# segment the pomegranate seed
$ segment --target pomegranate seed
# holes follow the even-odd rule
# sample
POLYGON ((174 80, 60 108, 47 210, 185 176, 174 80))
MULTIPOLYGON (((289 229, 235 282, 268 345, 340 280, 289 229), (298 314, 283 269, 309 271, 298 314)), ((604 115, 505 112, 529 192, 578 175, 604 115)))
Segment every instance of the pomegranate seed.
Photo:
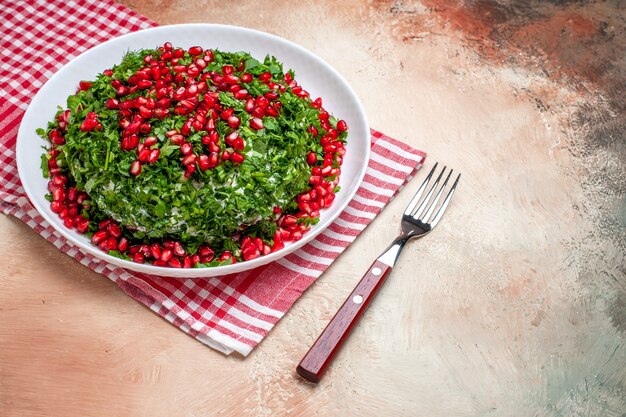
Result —
POLYGON ((155 244, 150 245, 150 252, 153 258, 157 259, 161 259, 162 252, 162 248, 161 247, 158 243, 153 243, 155 244))
POLYGON ((175 145, 179 145, 183 143, 184 141, 184 136, 180 134, 176 134, 176 135, 170 137, 170 142, 175 145))
POLYGON ((221 155, 222 162, 223 161, 225 161, 229 159, 231 155, 230 152, 229 152, 225 150, 221 155))
POLYGON ((53 200, 55 201, 57 201, 62 202, 64 199, 65 201, 66 195, 65 190, 62 188, 57 188, 52 192, 53 200))
POLYGON ((282 209, 278 206, 274 206, 273 211, 274 214, 278 214, 282 213, 282 209))
POLYGON ((252 118, 250 121, 250 126, 256 130, 260 130, 264 129, 263 121, 259 118, 252 118))
POLYGON ((144 139, 144 145, 148 147, 152 146, 158 143, 158 138, 154 136, 149 136, 144 139))
POLYGON ((245 157, 241 154, 237 152, 235 152, 230 155, 230 161, 236 164, 240 164, 244 162, 245 157))
POLYGON ((92 83, 87 81, 80 81, 79 84, 79 89, 82 91, 86 91, 91 87, 92 83))
POLYGON ((234 149, 240 151, 245 149, 245 144, 242 138, 240 137, 233 141, 233 145, 232 145, 234 149))
POLYGON ((67 182, 67 176, 66 176, 62 174, 58 174, 58 175, 53 176, 51 180, 54 185, 58 186, 62 186, 66 184, 67 182))
POLYGON ((255 106, 255 100, 252 98, 248 98, 245 104, 245 108, 246 112, 251 113, 255 106))
POLYGON ((271 91, 264 94, 265 97, 271 100, 273 100, 277 99, 279 95, 278 93, 279 92, 271 91))
POLYGON ((207 169, 211 168, 211 165, 209 160, 209 156, 205 154, 203 154, 198 157, 198 163, 199 167, 202 171, 206 171, 207 169))
POLYGON ((143 148, 142 150, 137 152, 138 153, 138 157, 137 158, 139 162, 144 163, 148 162, 150 155, 151 150, 147 148, 143 148))
POLYGON ((253 78, 251 74, 247 73, 244 73, 241 77, 241 81, 244 83, 249 83, 251 82, 253 78))
POLYGON ((112 223, 108 225, 107 230, 111 236, 115 237, 117 238, 121 236, 122 232, 120 228, 117 224, 113 223, 112 223))
POLYGON ((138 146, 139 143, 139 139, 137 135, 132 135, 123 138, 120 145, 121 149, 127 151, 134 149, 138 146))
POLYGON ((124 237, 121 237, 117 245, 117 250, 121 252, 125 252, 128 248, 129 242, 128 244, 128 239, 124 237))
POLYGON ((234 67, 230 65, 225 65, 222 67, 222 71, 224 75, 228 75, 233 74, 234 70, 234 67))
POLYGON ((264 117, 265 115, 265 109, 262 108, 257 106, 258 107, 255 107, 251 113, 253 117, 260 118, 264 117))
POLYGON ((133 254, 132 259, 133 262, 138 263, 143 263, 145 262, 145 258, 143 254, 138 252, 138 253, 133 254))
POLYGON ((214 256, 214 252, 210 247, 206 246, 200 246, 198 249, 198 254, 202 257, 212 257, 214 256))
POLYGON ((272 77, 272 76, 270 72, 264 72, 258 76, 258 78, 260 81, 265 83, 269 81, 272 77))
POLYGON ((183 265, 180 260, 181 259, 175 258, 174 258, 169 261, 168 265, 173 268, 182 268, 183 266, 183 265))
POLYGON ((153 264, 154 266, 158 266, 160 267, 167 266, 168 263, 159 259, 155 260, 154 259, 153 264))
POLYGON ((194 265, 192 259, 193 258, 189 256, 185 256, 183 259, 183 268, 192 268, 194 265))
POLYGON ((150 152, 148 159, 148 162, 151 163, 155 163, 158 159, 160 155, 160 149, 156 148, 158 149, 151 149, 150 152))
POLYGON ((160 258, 161 260, 166 261, 166 262, 171 260, 173 256, 173 252, 172 249, 168 248, 164 248, 166 249, 163 249, 160 258))
POLYGON ((289 226, 295 225, 297 223, 297 219, 295 216, 291 215, 287 215, 283 217, 282 222, 282 226, 288 227, 289 226))
POLYGON ((183 165, 188 166, 195 164, 197 158, 195 154, 189 154, 184 157, 182 161, 183 165))
POLYGON ((66 227, 72 229, 70 228, 74 228, 75 224, 74 218, 68 216, 64 218, 64 222, 63 222, 66 227))
POLYGON ((103 71, 103 73, 104 75, 109 77, 113 75, 113 71, 111 69, 107 69, 103 71))
POLYGON ((208 157, 209 167, 209 168, 213 168, 218 166, 219 165, 220 157, 219 152, 211 152, 208 157))
POLYGON ((183 155, 189 155, 193 150, 192 144, 189 142, 185 142, 180 145, 180 150, 183 155))
POLYGON ((132 255, 138 253, 140 251, 141 247, 140 245, 132 245, 134 246, 130 246, 128 250, 128 253, 132 255))
MULTIPOLYGON (((199 263, 201 258, 199 254, 196 253, 191 256, 191 261, 193 266, 194 266, 198 263, 199 263)), ((212 255, 209 257, 203 258, 205 259, 209 259, 205 262, 209 262, 212 260, 213 256, 212 255)))
POLYGON ((240 124, 240 120, 238 116, 233 115, 228 118, 227 122, 230 127, 234 129, 238 128, 240 124))
POLYGON ((182 245, 180 242, 176 241, 173 246, 173 253, 177 256, 181 257, 186 255, 186 252, 182 246, 182 245))
POLYGON ((234 98, 240 100, 241 100, 247 97, 249 93, 248 92, 246 89, 242 89, 234 93, 234 98))
POLYGON ((309 179, 309 184, 314 185, 321 184, 321 183, 323 180, 321 176, 311 176, 309 179))
POLYGON ((141 162, 137 160, 134 160, 131 164, 129 171, 130 174, 134 176, 138 176, 141 172, 142 169, 141 162))
POLYGON ((81 124, 79 128, 80 128, 81 131, 86 132, 93 130, 97 125, 97 120, 93 118, 86 118, 81 124))
POLYGON ((242 256, 244 260, 251 260, 256 258, 260 256, 260 252, 259 249, 254 246, 250 245, 243 249, 242 252, 242 256))
POLYGON ((347 123, 343 120, 339 120, 337 123, 336 128, 338 131, 343 132, 347 131, 348 129, 347 123))
POLYGON ((203 52, 203 48, 199 46, 194 46, 189 48, 188 53, 193 56, 197 56, 202 54, 203 52))
POLYGON ((311 125, 308 130, 310 131, 313 137, 317 137, 318 135, 318 130, 315 126, 311 125))
POLYGON ((118 100, 114 98, 109 98, 105 103, 105 107, 108 109, 118 109, 119 107, 119 100, 118 100))
POLYGON ((55 213, 60 213, 61 211, 64 207, 62 202, 58 201, 54 201, 50 203, 51 210, 55 213))
POLYGON ((255 99, 255 105, 263 109, 267 108, 270 104, 269 100, 265 97, 264 96, 260 96, 255 99))
POLYGON ((81 233, 84 233, 88 231, 90 224, 90 223, 89 219, 87 219, 81 216, 77 216, 75 219, 76 226, 77 230, 81 233))
POLYGON ((311 166, 315 165, 317 162, 317 154, 314 152, 309 152, 306 159, 308 164, 311 166))
POLYGON ((224 120, 228 120, 234 113, 234 109, 232 108, 227 108, 221 112, 220 117, 224 120))
POLYGON ((269 107, 265 109, 265 112, 267 116, 276 117, 278 117, 278 112, 276 109, 272 107, 269 107))
POLYGON ((129 90, 128 87, 121 85, 116 89, 116 93, 118 96, 122 96, 128 94, 129 90))
POLYGON ((100 230, 96 232, 95 232, 92 237, 91 239, 92 243, 96 244, 96 245, 108 238, 108 232, 105 230, 100 230))

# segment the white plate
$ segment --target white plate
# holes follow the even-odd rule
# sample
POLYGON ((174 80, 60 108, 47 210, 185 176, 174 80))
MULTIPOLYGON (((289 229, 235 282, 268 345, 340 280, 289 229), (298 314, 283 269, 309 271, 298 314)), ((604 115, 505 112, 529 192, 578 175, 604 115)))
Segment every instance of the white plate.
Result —
POLYGON ((344 209, 358 188, 366 170, 370 149, 370 133, 364 110, 354 91, 339 73, 321 59, 303 47, 276 36, 250 29, 232 26, 207 24, 184 24, 158 27, 129 34, 108 41, 85 52, 60 69, 39 91, 27 109, 19 130, 16 150, 19 175, 28 196, 36 209, 59 233, 83 250, 118 266, 143 273, 177 277, 204 277, 234 273, 253 268, 281 258, 306 244, 326 228, 344 209), (51 211, 49 203, 44 197, 47 192, 47 180, 43 177, 40 167, 40 157, 45 141, 36 135, 36 128, 45 128, 54 115, 58 106, 66 108, 65 99, 76 90, 79 81, 93 79, 97 74, 119 62, 126 51, 160 46, 169 40, 174 46, 187 48, 196 45, 228 51, 247 51, 258 59, 263 59, 267 54, 276 56, 286 67, 295 69, 297 81, 315 97, 323 97, 325 109, 347 121, 349 128, 347 151, 344 157, 340 182, 341 189, 331 208, 321 211, 321 220, 300 241, 288 244, 282 250, 253 260, 220 267, 205 268, 177 269, 130 262, 108 255, 92 244, 85 236, 65 227, 59 217, 51 211))

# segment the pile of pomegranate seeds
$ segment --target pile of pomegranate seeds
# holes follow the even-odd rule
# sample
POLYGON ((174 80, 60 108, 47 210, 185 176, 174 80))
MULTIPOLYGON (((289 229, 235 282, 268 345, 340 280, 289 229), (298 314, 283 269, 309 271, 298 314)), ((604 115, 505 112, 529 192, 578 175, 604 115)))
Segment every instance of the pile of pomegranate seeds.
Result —
POLYGON ((325 110, 321 98, 311 99, 309 93, 296 82, 292 71, 283 71, 282 64, 271 56, 261 62, 244 52, 230 53, 194 46, 185 50, 166 43, 158 49, 129 52, 120 64, 104 71, 93 81, 81 81, 75 94, 67 98, 68 109, 59 112, 47 128, 37 131, 52 144, 42 158, 42 168, 47 178, 51 210, 62 218, 65 226, 90 236, 92 243, 110 254, 139 263, 185 268, 221 265, 253 259, 282 249, 286 242, 298 241, 319 219, 320 211, 333 203, 338 186, 348 127, 345 121, 336 119, 325 110))

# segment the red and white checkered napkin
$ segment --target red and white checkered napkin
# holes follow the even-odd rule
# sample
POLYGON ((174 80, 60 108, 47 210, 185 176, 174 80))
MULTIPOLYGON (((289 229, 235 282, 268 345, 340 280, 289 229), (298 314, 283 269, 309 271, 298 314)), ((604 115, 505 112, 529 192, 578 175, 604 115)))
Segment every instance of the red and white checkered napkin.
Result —
POLYGON ((0 110, 0 210, 22 220, 61 250, 95 271, 104 274, 116 283, 128 294, 197 340, 225 353, 238 352, 245 356, 256 346, 298 298, 374 218, 422 164, 426 154, 372 130, 373 143, 371 157, 365 178, 355 197, 340 217, 313 241, 297 251, 276 262, 243 273, 205 279, 184 279, 150 276, 131 272, 99 260, 65 241, 30 205, 20 184, 15 163, 15 144, 19 124, 30 99, 49 77, 65 63, 85 50, 112 37, 157 25, 146 18, 116 3, 97 0, 70 2, 63 0, 39 0, 26 2, 0 2, 0 86, 2 90, 0 110))

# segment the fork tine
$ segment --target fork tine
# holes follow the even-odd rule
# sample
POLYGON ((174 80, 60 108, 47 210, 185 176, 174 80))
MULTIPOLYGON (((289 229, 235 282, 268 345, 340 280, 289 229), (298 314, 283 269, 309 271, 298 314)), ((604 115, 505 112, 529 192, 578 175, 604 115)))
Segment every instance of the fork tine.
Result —
POLYGON ((412 199, 407 206, 404 212, 404 215, 410 215, 413 210, 417 204, 423 192, 427 186, 435 171, 438 165, 438 161, 433 167, 417 191, 412 199))
POLYGON ((418 220, 426 207, 433 193, 437 187, 441 179, 447 168, 445 165, 443 169, 425 197, 412 217, 416 220, 418 220))
POLYGON ((422 222, 427 223, 428 223, 428 221, 431 217, 437 205, 437 203, 444 191, 453 171, 452 169, 451 169, 446 178, 432 202, 431 201, 430 206, 428 209, 426 213, 422 218, 422 222))
POLYGON ((452 197, 454 193, 460 178, 462 174, 459 174, 438 211, 430 224, 433 229, 439 221, 443 215, 446 209, 448 204, 452 197))

